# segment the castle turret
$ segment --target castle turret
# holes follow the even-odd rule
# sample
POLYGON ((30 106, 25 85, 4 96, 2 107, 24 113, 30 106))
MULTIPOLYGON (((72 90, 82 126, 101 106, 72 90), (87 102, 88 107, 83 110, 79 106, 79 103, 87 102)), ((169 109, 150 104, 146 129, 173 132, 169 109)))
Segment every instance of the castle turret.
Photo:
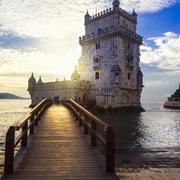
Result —
POLYGON ((71 76, 71 81, 75 82, 79 80, 80 79, 80 75, 77 70, 77 67, 75 65, 75 69, 71 76))
POLYGON ((36 84, 36 79, 34 77, 33 72, 32 74, 28 81, 28 87, 27 92, 28 90, 31 96, 32 96, 34 89, 34 88, 36 84))
POLYGON ((38 82, 36 83, 40 84, 44 82, 42 80, 41 77, 40 75, 38 82))
POLYGON ((84 15, 85 20, 84 24, 86 25, 89 21, 90 17, 89 12, 88 14, 88 10, 85 16, 84 15))
POLYGON ((120 4, 119 0, 114 0, 112 4, 113 4, 113 10, 115 11, 119 11, 119 8, 120 4))
POLYGON ((133 9, 132 16, 134 19, 137 25, 137 12, 136 14, 135 9, 133 9))

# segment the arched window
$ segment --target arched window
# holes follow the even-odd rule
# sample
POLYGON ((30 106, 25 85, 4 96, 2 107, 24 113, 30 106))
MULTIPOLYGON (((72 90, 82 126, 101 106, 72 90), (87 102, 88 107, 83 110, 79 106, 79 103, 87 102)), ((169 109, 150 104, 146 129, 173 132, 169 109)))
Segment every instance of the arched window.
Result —
POLYGON ((99 72, 96 72, 95 75, 95 79, 99 79, 99 72))
POLYGON ((96 45, 96 50, 99 49, 100 49, 100 42, 97 42, 96 45))
POLYGON ((112 81, 117 83, 120 82, 121 76, 121 70, 118 64, 114 64, 116 65, 113 65, 111 70, 112 74, 112 81))
POLYGON ((128 74, 128 80, 130 80, 130 76, 131 76, 129 72, 128 74))
POLYGON ((101 28, 99 28, 98 31, 98 35, 102 34, 101 33, 101 28))
POLYGON ((99 59, 101 58, 97 57, 95 58, 94 59, 94 63, 97 63, 101 60, 99 59))

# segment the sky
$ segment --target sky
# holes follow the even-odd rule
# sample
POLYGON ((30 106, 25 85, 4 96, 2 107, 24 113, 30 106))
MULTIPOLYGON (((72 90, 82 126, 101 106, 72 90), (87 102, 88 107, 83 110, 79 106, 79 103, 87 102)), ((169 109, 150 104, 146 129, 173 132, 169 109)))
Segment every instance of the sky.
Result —
MULTIPOLYGON (((91 15, 111 7, 113 0, 68 0, 64 1, 60 0, 0 0, 0 92, 9 92, 24 97, 29 97, 27 90, 27 84, 32 72, 37 80, 41 77, 44 82, 49 82, 58 80, 69 79, 72 71, 81 55, 81 48, 79 44, 79 37, 84 35, 84 16, 88 10, 89 14, 91 15)), ((120 0, 120 7, 131 14, 134 8, 138 15, 137 33, 143 36, 143 43, 140 48, 140 66, 143 73, 144 85, 142 96, 142 102, 162 102, 179 87, 180 79, 180 0, 120 0)))

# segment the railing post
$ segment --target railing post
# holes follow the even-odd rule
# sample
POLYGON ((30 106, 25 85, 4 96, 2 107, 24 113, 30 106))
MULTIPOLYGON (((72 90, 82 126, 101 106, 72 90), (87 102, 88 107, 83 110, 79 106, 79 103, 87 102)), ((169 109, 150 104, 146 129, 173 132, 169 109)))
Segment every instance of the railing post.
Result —
POLYGON ((80 110, 79 113, 78 118, 79 122, 79 126, 83 126, 83 124, 82 120, 80 116, 82 115, 82 112, 80 110))
MULTIPOLYGON (((95 136, 93 132, 91 132, 91 146, 96 146, 97 144, 96 136, 95 136)), ((91 119, 91 129, 94 131, 96 131, 96 122, 95 121, 91 119)))
POLYGON ((115 162, 115 156, 114 152, 115 140, 114 131, 113 133, 112 127, 107 127, 106 142, 106 171, 109 172, 114 172, 115 162))
POLYGON ((21 146, 27 146, 27 142, 28 132, 28 122, 26 121, 22 128, 23 137, 21 142, 21 146))
POLYGON ((35 117, 34 115, 35 121, 35 126, 38 126, 39 117, 38 116, 39 110, 36 110, 34 113, 35 117))
POLYGON ((88 122, 88 117, 84 112, 84 134, 88 134, 88 127, 85 122, 88 122))
POLYGON ((38 121, 40 121, 44 112, 46 107, 45 106, 45 105, 42 107, 41 108, 39 111, 38 118, 39 116, 38 121))
POLYGON ((75 108, 74 112, 75 120, 78 121, 79 119, 75 108))
POLYGON ((34 134, 34 125, 35 127, 33 120, 34 122, 34 111, 31 115, 30 120, 31 127, 30 128, 30 134, 34 134))
POLYGON ((15 132, 15 128, 14 126, 10 126, 10 127, 7 132, 6 137, 5 152, 5 156, 4 171, 5 174, 12 173, 13 173, 14 159, 14 144, 15 132))

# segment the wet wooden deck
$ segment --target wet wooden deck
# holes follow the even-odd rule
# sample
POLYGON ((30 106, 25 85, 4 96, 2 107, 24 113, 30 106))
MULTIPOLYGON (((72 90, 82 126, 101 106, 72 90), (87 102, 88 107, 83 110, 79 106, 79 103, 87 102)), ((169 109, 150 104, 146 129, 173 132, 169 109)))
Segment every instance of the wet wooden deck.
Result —
POLYGON ((93 180, 118 179, 114 173, 107 173, 105 170, 105 159, 97 147, 91 147, 90 144, 88 135, 84 135, 77 124, 70 112, 64 106, 60 105, 53 105, 46 111, 35 134, 29 142, 28 147, 20 151, 15 159, 14 168, 14 173, 9 175, 5 175, 2 179, 34 179, 47 179, 45 180, 52 179, 69 179, 74 180, 78 179, 87 180, 85 179, 93 180))

